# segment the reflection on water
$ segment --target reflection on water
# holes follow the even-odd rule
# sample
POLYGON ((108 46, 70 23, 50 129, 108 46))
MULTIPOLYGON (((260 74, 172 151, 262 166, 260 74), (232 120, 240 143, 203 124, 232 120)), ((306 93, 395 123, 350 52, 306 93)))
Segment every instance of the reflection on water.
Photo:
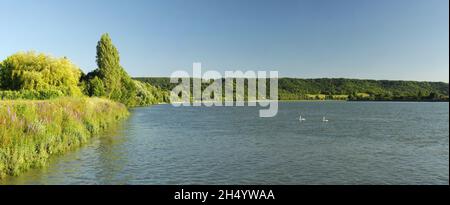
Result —
POLYGON ((18 177, 8 177, 0 183, 7 184, 449 184, 449 116, 448 103, 346 102, 297 102, 293 103, 281 103, 279 113, 275 118, 258 118, 258 107, 186 107, 176 108, 169 105, 163 105, 133 109, 130 119, 83 147, 61 156, 54 157, 48 167, 32 170, 18 177), (297 121, 300 115, 307 120, 301 122, 297 121), (324 115, 330 122, 321 122, 324 115))

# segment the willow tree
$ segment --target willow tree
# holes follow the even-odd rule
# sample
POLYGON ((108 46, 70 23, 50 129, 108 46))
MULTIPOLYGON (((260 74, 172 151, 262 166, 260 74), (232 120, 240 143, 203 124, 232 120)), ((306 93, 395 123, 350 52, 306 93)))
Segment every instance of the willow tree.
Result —
POLYGON ((81 92, 78 86, 79 79, 81 75, 81 70, 66 58, 56 58, 42 53, 28 52, 20 52, 10 56, 1 63, 0 68, 0 80, 2 89, 9 90, 24 90, 47 91, 51 90, 54 91, 59 91, 66 95, 81 95, 81 92))

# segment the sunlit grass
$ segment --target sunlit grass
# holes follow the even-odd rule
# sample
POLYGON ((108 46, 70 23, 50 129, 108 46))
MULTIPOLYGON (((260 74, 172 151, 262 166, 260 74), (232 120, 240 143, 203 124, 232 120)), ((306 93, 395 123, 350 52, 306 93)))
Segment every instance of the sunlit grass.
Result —
POLYGON ((128 110, 124 105, 104 99, 96 98, 60 98, 52 100, 0 100, 0 178, 9 175, 16 175, 31 168, 45 165, 48 159, 52 155, 62 153, 87 142, 89 138, 95 135, 128 115, 128 110))

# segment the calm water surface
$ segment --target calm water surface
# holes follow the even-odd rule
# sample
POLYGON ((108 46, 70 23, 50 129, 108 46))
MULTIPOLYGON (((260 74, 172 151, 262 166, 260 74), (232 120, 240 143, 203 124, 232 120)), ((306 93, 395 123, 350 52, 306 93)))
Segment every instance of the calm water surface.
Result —
POLYGON ((259 118, 257 107, 175 107, 164 105, 133 109, 130 118, 116 129, 102 137, 93 139, 91 143, 77 150, 62 156, 54 157, 47 168, 32 170, 18 177, 10 177, 0 182, 4 184, 449 184, 449 103, 349 102, 293 102, 281 103, 278 115, 273 118, 259 118), (300 114, 307 120, 301 123, 297 120, 300 114), (323 115, 330 120, 326 123, 321 122, 323 115))

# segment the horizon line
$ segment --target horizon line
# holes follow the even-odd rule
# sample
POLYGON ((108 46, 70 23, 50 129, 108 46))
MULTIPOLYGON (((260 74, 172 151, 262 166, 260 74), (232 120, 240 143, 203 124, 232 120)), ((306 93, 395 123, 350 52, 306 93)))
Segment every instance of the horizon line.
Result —
MULTIPOLYGON (((444 83, 449 84, 449 82, 447 81, 443 81, 423 80, 411 80, 391 79, 379 79, 363 78, 343 77, 304 77, 306 78, 298 77, 293 77, 279 76, 278 79, 286 78, 297 79, 309 80, 320 79, 340 79, 357 80, 361 80, 380 81, 394 81, 413 82, 419 82, 444 83)), ((131 76, 131 78, 170 78, 170 76, 131 76)), ((193 77, 188 77, 191 78, 193 77)))

